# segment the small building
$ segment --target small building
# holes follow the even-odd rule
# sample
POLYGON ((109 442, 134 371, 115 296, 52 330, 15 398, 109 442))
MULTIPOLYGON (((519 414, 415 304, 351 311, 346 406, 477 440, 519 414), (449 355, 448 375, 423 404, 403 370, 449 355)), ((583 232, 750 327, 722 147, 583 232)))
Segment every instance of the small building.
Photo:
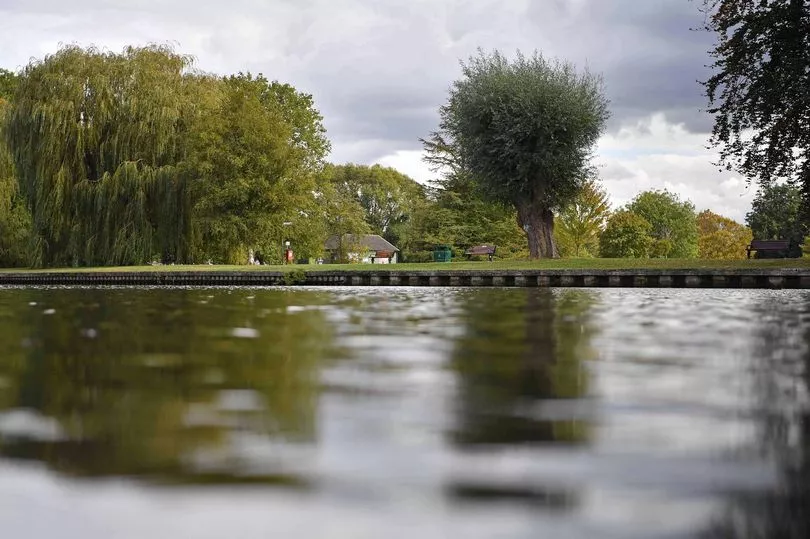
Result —
POLYGON ((390 264, 397 263, 399 249, 379 235, 362 235, 346 234, 341 237, 336 235, 328 238, 325 245, 325 249, 327 253, 327 260, 330 264, 339 262, 341 252, 345 253, 346 258, 353 263, 390 264))

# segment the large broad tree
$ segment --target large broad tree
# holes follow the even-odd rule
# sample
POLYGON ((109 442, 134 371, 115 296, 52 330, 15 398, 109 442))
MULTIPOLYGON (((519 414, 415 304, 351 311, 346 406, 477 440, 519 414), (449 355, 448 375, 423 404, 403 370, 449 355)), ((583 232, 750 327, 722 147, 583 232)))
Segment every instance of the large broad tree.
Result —
POLYGON ((481 52, 462 65, 463 77, 453 83, 448 101, 440 110, 439 138, 451 145, 461 166, 467 171, 487 198, 516 207, 521 227, 526 232, 531 258, 558 256, 553 235, 554 213, 573 199, 588 176, 591 151, 608 119, 608 106, 600 78, 587 72, 578 72, 570 63, 548 60, 538 53, 528 57, 519 54, 512 62, 497 51, 491 54, 481 52))
MULTIPOLYGON (((261 252, 267 260, 280 259, 282 240, 294 237, 297 251, 302 246, 306 252, 313 242, 308 240, 313 228, 309 215, 314 211, 316 186, 313 169, 319 157, 299 144, 301 139, 296 134, 300 127, 291 122, 298 109, 289 110, 292 98, 283 103, 273 97, 277 83, 270 83, 266 78, 246 73, 222 78, 213 89, 216 104, 191 138, 188 166, 194 178, 192 199, 194 227, 197 235, 197 257, 217 262, 235 264, 246 263, 251 249, 261 252)), ((286 97, 298 95, 293 92, 286 97)))
POLYGON ((810 204, 810 4, 807 0, 702 0, 706 17, 705 28, 717 34, 717 43, 711 52, 713 75, 704 83, 710 110, 715 120, 711 141, 721 149, 721 162, 729 168, 736 169, 750 179, 766 185, 776 179, 788 180, 802 186, 805 205, 805 225, 810 204))

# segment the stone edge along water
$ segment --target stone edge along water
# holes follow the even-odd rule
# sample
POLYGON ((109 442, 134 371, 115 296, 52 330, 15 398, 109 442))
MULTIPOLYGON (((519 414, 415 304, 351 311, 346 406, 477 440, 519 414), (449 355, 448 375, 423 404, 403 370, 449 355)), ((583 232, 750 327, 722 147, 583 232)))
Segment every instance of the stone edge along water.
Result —
POLYGON ((40 285, 95 286, 99 285, 144 286, 274 286, 278 285, 333 286, 429 286, 462 287, 618 287, 661 288, 713 288, 810 289, 810 269, 798 268, 763 269, 644 269, 602 270, 597 269, 543 270, 421 270, 399 271, 394 270, 328 271, 216 271, 100 271, 72 272, 68 271, 14 272, 0 273, 0 285, 36 286, 40 285))

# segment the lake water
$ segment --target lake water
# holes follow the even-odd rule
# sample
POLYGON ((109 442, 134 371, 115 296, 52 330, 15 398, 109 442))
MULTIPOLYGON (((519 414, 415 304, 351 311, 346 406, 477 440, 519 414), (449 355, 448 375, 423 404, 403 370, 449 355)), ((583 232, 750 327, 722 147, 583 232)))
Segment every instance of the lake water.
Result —
POLYGON ((272 289, 0 288, 0 534, 10 538, 425 538, 715 538, 809 538, 810 430, 810 294, 802 291, 589 289, 301 288, 272 289))

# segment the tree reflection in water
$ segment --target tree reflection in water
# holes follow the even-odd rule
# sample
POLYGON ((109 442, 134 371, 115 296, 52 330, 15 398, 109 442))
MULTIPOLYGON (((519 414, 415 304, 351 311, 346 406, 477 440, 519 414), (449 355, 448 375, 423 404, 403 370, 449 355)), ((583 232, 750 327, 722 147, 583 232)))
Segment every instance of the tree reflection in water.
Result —
POLYGON ((293 314, 286 312, 291 303, 317 306, 323 301, 319 293, 258 295, 248 290, 151 290, 69 289, 48 295, 36 290, 5 290, 0 301, 0 379, 0 411, 42 423, 55 419, 58 427, 47 436, 31 432, 0 437, 0 454, 6 457, 41 460, 58 471, 82 476, 121 475, 147 476, 170 482, 225 482, 250 481, 301 484, 285 446, 311 443, 316 438, 317 368, 331 342, 330 330, 319 309, 299 309, 293 314), (261 459, 250 459, 250 453, 261 453, 261 459), (240 451, 247 443, 252 451, 240 451))
MULTIPOLYGON (((580 445, 588 442, 589 424, 572 413, 588 394, 587 361, 596 357, 589 344, 596 330, 589 318, 597 297, 594 293, 582 290, 527 289, 520 294, 505 294, 496 290, 478 290, 466 297, 464 314, 466 331, 458 340, 451 360, 459 382, 456 425, 449 434, 452 441, 459 449, 472 451, 529 445, 543 447, 551 444, 580 445), (551 415, 543 413, 543 404, 564 403, 571 406, 556 407, 557 412, 551 415), (559 409, 569 410, 570 416, 560 415, 559 409)), ((549 507, 565 507, 574 503, 573 494, 537 485, 488 485, 470 481, 455 481, 447 487, 452 497, 464 499, 521 499, 549 507)))

